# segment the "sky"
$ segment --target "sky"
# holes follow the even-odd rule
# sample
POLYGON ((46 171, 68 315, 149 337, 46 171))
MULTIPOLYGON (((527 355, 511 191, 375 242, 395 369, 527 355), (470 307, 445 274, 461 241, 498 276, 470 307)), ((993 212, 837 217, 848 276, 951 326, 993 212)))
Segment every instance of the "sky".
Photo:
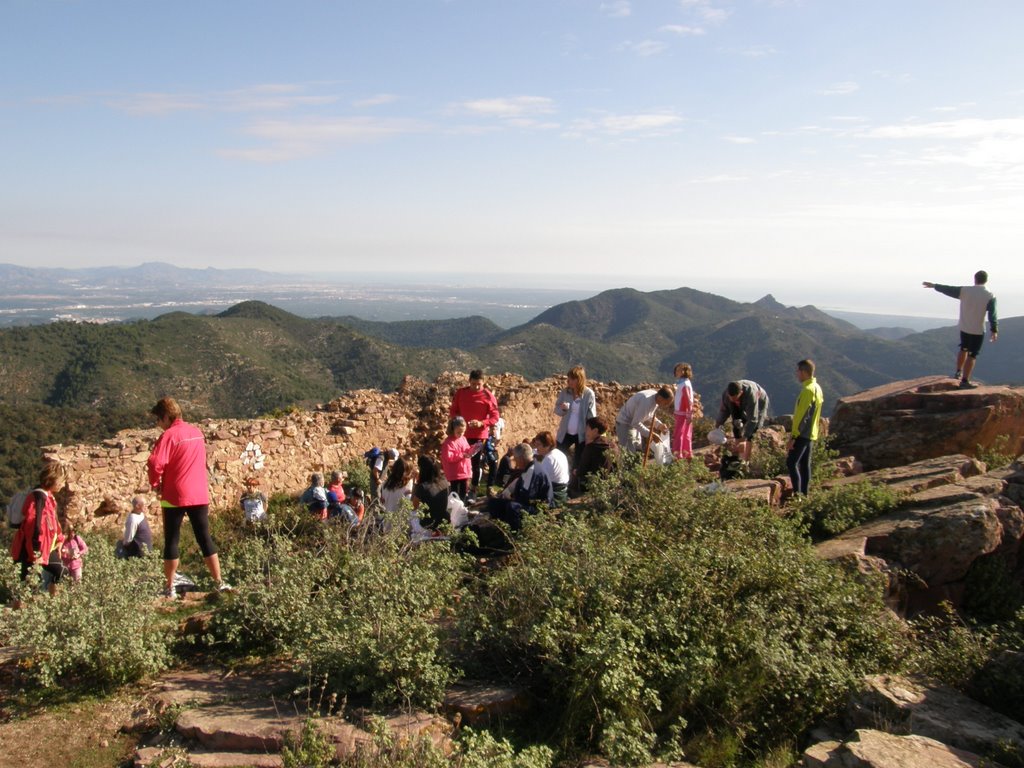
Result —
POLYGON ((0 1, 0 263, 67 267, 169 262, 181 266, 357 273, 387 271, 398 282, 413 274, 482 285, 655 289, 687 286, 749 301, 768 293, 788 304, 901 314, 953 315, 955 306, 920 281, 963 284, 986 268, 1003 316, 1024 315, 1024 4, 1018 0, 365 0, 0 1))

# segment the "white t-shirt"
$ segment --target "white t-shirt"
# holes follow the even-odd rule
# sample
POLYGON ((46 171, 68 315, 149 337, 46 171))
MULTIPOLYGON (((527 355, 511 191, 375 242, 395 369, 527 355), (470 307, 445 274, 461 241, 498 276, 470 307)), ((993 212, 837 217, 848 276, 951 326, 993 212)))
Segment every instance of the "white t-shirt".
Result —
POLYGON ((405 485, 397 488, 382 488, 381 493, 382 502, 386 511, 393 512, 399 510, 402 500, 411 498, 413 483, 411 479, 405 485))

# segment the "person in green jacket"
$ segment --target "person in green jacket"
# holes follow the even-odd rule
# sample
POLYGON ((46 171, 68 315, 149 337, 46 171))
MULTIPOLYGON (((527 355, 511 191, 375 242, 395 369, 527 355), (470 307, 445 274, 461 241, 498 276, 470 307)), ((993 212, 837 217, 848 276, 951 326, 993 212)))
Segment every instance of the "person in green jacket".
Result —
POLYGON ((801 382, 801 390, 798 396, 794 410, 791 431, 791 437, 788 443, 787 464, 794 492, 807 495, 811 469, 811 457, 813 444, 819 437, 819 422, 824 402, 823 393, 815 378, 815 363, 808 358, 798 362, 796 370, 797 379, 801 382))

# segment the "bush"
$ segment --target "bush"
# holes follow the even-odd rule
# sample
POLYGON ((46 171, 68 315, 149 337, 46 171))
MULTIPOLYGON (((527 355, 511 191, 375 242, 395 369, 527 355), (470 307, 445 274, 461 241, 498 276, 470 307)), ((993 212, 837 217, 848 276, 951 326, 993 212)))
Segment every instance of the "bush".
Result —
POLYGON ((364 459, 358 458, 353 458, 348 461, 343 469, 346 474, 346 485, 358 490, 362 490, 365 495, 369 493, 371 485, 369 468, 364 459))
POLYGON ((649 762, 654 754, 673 760, 698 741, 705 742, 704 754, 713 755, 708 738, 722 749, 704 764, 714 766, 769 748, 784 735, 788 738, 836 707, 861 674, 892 666, 902 652, 903 637, 886 618, 880 595, 818 559, 805 542, 773 514, 729 496, 695 493, 686 474, 669 469, 621 471, 600 484, 590 514, 530 518, 513 559, 473 593, 462 636, 486 652, 486 659, 476 661, 534 681, 538 700, 548 702, 551 733, 567 749, 598 749, 615 763, 649 762))
POLYGON ((369 725, 374 741, 367 745, 361 745, 352 753, 343 758, 340 763, 341 768, 551 768, 554 754, 550 748, 539 746, 528 747, 518 753, 507 740, 496 738, 486 731, 476 732, 470 729, 463 730, 456 737, 450 754, 435 744, 427 733, 413 737, 397 736, 388 730, 383 720, 374 717, 369 725))
POLYGON ((16 646, 26 652, 21 668, 30 680, 44 689, 62 683, 112 686, 132 681, 165 668, 170 660, 171 629, 150 604, 159 594, 163 582, 159 558, 116 560, 112 546, 101 542, 92 546, 86 560, 81 584, 72 585, 70 580, 62 581, 54 598, 38 591, 38 570, 23 584, 18 582, 19 566, 9 563, 2 573, 5 590, 23 599, 21 610, 5 611, 0 622, 0 644, 16 646))
POLYGON ((1004 434, 996 437, 987 449, 979 444, 976 447, 976 458, 985 464, 988 471, 991 471, 1004 468, 1010 465, 1016 458, 1009 446, 1009 437, 1004 434))
POLYGON ((216 613, 210 628, 215 637, 236 651, 287 652, 309 666, 312 675, 328 674, 333 690, 341 696, 365 694, 377 704, 436 706, 453 674, 445 616, 449 612, 459 584, 461 561, 442 543, 410 547, 405 529, 395 518, 392 532, 377 533, 367 528, 353 529, 340 525, 319 525, 315 534, 295 539, 278 530, 248 540, 233 553, 232 577, 240 588, 216 613))
POLYGON ((906 661, 907 671, 929 677, 963 691, 969 683, 999 646, 999 639, 996 632, 970 625, 958 615, 952 605, 947 602, 942 604, 940 613, 919 619, 911 624, 914 637, 913 652, 906 661))
POLYGON ((1005 559, 999 555, 990 555, 979 558, 972 563, 965 579, 965 590, 964 609, 967 614, 980 622, 1003 622, 1011 620, 1024 605, 1024 588, 1019 579, 1015 577, 1005 559))
POLYGON ((822 490, 813 490, 807 497, 795 497, 787 504, 787 512, 797 523, 801 530, 809 534, 815 541, 830 538, 898 507, 900 496, 887 485, 875 485, 865 482, 859 482, 822 490))

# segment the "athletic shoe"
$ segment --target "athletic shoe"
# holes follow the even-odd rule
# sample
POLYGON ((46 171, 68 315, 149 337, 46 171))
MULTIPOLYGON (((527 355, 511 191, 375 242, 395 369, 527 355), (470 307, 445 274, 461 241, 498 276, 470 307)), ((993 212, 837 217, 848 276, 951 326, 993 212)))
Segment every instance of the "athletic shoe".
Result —
POLYGON ((961 380, 959 387, 959 389, 966 390, 973 389, 977 388, 978 385, 971 382, 967 380, 961 380))
POLYGON ((234 591, 234 587, 225 581, 222 581, 217 584, 216 590, 221 593, 234 591))
POLYGON ((952 378, 957 379, 962 379, 962 371, 958 369, 952 377, 952 378))
POLYGON ((179 597, 177 592, 173 586, 164 589, 163 593, 163 597, 168 600, 176 601, 179 597))

